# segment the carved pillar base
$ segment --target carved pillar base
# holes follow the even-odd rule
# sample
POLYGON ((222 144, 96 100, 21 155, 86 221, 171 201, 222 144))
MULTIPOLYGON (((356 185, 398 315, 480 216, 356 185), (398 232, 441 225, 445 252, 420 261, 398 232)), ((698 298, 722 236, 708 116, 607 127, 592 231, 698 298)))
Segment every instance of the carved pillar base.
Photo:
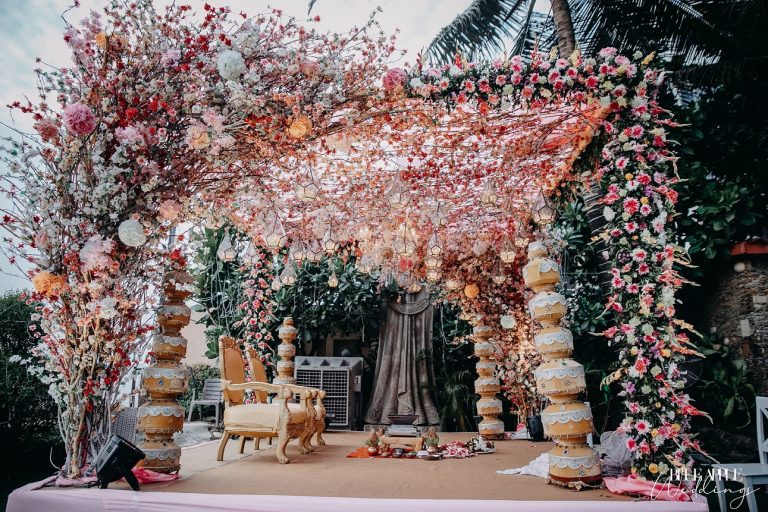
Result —
POLYGON ((186 354, 187 340, 180 334, 180 330, 189 323, 191 311, 184 303, 185 299, 191 295, 191 286, 194 280, 190 274, 180 271, 172 271, 167 274, 164 289, 165 298, 157 313, 157 320, 161 331, 153 339, 152 353, 154 362, 143 371, 142 386, 151 400, 139 408, 137 430, 144 432, 146 440, 138 447, 147 454, 142 464, 148 469, 166 473, 177 472, 180 468, 181 449, 173 439, 174 433, 183 431, 184 409, 177 401, 177 397, 188 389, 189 381, 189 372, 180 361, 186 354))
POLYGON ((277 351, 278 355, 281 359, 277 362, 277 375, 273 380, 273 384, 296 384, 295 373, 295 363, 293 359, 296 353, 296 348, 293 343, 297 334, 297 330, 294 326, 292 317, 286 317, 278 331, 278 336, 281 341, 277 351))
POLYGON ((478 426, 479 434, 488 439, 503 439, 504 427, 503 423, 498 417, 502 412, 502 402, 496 397, 500 390, 500 385, 496 373, 495 348, 490 339, 493 333, 488 326, 476 326, 473 332, 472 338, 475 343, 474 352, 479 359, 476 366, 478 378, 475 382, 475 392, 481 396, 477 403, 477 414, 484 417, 478 426))

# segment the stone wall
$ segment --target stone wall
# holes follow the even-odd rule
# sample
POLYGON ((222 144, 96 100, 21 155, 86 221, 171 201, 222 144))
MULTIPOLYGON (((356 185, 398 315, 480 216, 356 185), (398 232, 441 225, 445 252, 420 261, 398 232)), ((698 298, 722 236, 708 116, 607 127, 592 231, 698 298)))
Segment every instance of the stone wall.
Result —
POLYGON ((710 320, 710 327, 716 328, 718 333, 734 346, 747 362, 754 377, 758 395, 768 396, 768 256, 760 255, 742 255, 731 258, 730 268, 725 268, 708 301, 708 316, 710 320))

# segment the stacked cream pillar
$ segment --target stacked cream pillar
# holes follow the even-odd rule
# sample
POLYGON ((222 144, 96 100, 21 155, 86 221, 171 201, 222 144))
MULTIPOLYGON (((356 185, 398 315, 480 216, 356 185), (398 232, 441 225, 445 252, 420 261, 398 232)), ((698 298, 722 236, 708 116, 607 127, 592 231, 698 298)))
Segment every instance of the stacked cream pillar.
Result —
POLYGON ((280 359, 277 363, 276 367, 278 375, 273 379, 273 384, 287 384, 291 385, 296 384, 295 371, 295 363, 293 360, 296 354, 296 348, 293 342, 297 335, 297 330, 294 326, 292 317, 285 317, 281 326, 278 330, 278 336, 282 342, 278 347, 278 355, 280 359))
POLYGON ((538 392, 549 397, 551 404, 541 413, 545 435, 553 439, 558 445, 549 452, 549 482, 561 485, 578 486, 582 483, 592 483, 602 480, 598 453, 586 444, 587 435, 593 431, 593 422, 590 408, 578 399, 579 394, 586 389, 584 367, 569 357, 573 350, 573 337, 570 331, 560 326, 561 319, 567 314, 567 303, 564 296, 554 291, 555 285, 560 282, 560 273, 557 263, 547 258, 546 246, 541 242, 534 242, 529 245, 528 254, 529 262, 523 270, 524 281, 536 294, 529 304, 529 310, 532 318, 541 324, 542 328, 535 336, 535 344, 544 361, 535 372, 538 392))
POLYGON ((157 311, 157 322, 160 327, 160 332, 154 336, 152 350, 154 362, 143 371, 142 385, 151 400, 139 408, 137 430, 144 432, 146 440, 139 447, 146 455, 143 466, 154 471, 169 473, 179 471, 181 450, 173 439, 174 433, 183 431, 184 409, 177 401, 178 396, 188 390, 189 378, 189 371, 180 361, 186 355, 187 341, 180 333, 181 329, 189 324, 191 311, 183 302, 190 296, 194 279, 186 272, 172 271, 167 274, 164 286, 165 299, 157 311))
POLYGON ((476 405, 478 414, 483 418, 478 427, 479 434, 488 439, 502 439, 504 432, 503 422, 498 417, 502 410, 502 402, 496 397, 500 390, 500 386, 496 371, 495 348, 491 338, 493 333, 490 327, 484 326, 477 326, 473 329, 474 353, 479 359, 476 368, 478 377, 475 381, 475 392, 481 396, 476 405))

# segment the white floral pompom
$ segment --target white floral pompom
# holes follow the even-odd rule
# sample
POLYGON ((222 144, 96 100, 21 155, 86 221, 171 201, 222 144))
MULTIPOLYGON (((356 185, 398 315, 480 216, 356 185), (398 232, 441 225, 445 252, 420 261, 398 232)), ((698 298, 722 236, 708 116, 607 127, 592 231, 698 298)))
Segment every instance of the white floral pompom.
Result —
POLYGON ((614 219, 616 214, 615 213, 610 207, 606 206, 603 210, 603 215, 606 220, 606 221, 610 222, 614 219))
POLYGON ((127 219, 120 224, 118 228, 118 236, 121 242, 130 247, 138 247, 142 245, 146 242, 146 236, 142 224, 136 220, 132 219, 127 219))
POLYGON ((239 52, 232 50, 226 50, 218 54, 217 66, 220 76, 227 80, 237 80, 246 70, 245 62, 242 56, 239 52))
POLYGON ((515 318, 511 315, 503 315, 500 319, 501 326, 505 329, 513 329, 516 325, 517 323, 515 318))

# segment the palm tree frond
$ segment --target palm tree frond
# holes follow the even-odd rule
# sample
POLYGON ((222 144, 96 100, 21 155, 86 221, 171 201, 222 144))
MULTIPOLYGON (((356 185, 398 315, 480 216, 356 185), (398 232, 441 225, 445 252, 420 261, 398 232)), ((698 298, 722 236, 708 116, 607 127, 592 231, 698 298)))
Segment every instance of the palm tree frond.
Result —
POLYGON ((449 62, 457 52, 471 59, 490 56, 505 49, 505 45, 522 32, 534 0, 474 0, 469 6, 437 34, 425 51, 426 60, 449 62))

